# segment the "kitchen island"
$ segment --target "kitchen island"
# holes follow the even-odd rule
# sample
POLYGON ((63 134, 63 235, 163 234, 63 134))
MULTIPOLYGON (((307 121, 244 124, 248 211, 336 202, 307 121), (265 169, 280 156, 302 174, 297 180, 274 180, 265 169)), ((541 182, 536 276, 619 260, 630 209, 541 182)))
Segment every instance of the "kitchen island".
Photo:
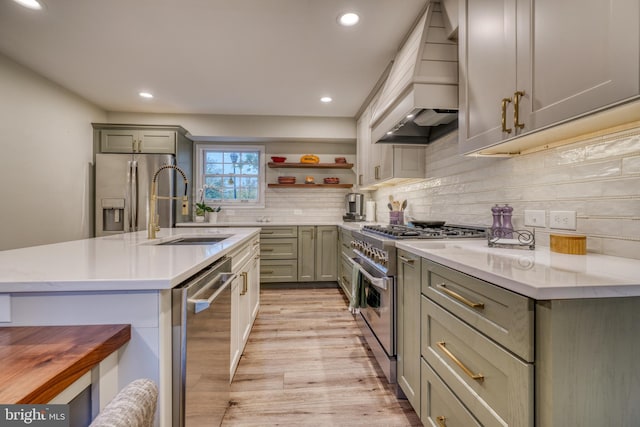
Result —
MULTIPOLYGON (((222 257, 242 252, 244 247, 257 240, 260 228, 192 229, 162 229, 155 240, 148 240, 146 231, 88 239, 0 252, 0 326, 29 326, 131 324, 131 340, 118 352, 116 365, 108 372, 98 374, 116 378, 116 391, 137 378, 150 378, 158 384, 159 392, 157 425, 170 427, 172 418, 171 289, 222 257), (161 245, 179 237, 229 237, 218 243, 199 245, 161 245)), ((99 395, 100 407, 104 406, 112 396, 99 395)))

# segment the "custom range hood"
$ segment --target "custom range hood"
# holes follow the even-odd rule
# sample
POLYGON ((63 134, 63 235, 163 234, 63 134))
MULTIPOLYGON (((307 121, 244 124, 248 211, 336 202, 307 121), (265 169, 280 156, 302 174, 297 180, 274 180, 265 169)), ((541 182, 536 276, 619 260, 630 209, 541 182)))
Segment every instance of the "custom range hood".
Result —
POLYGON ((373 110, 371 122, 372 140, 377 143, 406 144, 427 144, 457 128, 458 88, 458 58, 456 42, 451 40, 451 25, 439 1, 430 1, 424 13, 413 28, 396 57, 373 110))

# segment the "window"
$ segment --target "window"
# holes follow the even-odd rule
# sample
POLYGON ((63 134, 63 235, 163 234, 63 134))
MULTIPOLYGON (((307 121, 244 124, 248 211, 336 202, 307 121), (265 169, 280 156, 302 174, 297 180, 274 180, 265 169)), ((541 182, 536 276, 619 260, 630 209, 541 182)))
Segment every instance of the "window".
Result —
POLYGON ((196 197, 203 197, 205 204, 230 207, 264 207, 264 147, 258 146, 225 146, 210 144, 197 146, 196 165, 198 172, 196 176, 196 197))

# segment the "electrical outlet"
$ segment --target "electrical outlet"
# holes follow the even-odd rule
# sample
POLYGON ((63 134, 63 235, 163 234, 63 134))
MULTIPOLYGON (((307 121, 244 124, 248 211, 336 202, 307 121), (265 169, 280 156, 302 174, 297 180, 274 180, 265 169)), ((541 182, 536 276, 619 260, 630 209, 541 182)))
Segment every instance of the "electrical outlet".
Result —
POLYGON ((576 230, 576 211, 550 211, 550 228, 555 229, 576 230))
POLYGON ((293 212, 294 215, 302 215, 302 210, 300 209, 294 209, 293 212))
POLYGON ((524 226, 542 227, 546 227, 546 222, 545 218, 546 214, 545 210, 524 210, 524 226))

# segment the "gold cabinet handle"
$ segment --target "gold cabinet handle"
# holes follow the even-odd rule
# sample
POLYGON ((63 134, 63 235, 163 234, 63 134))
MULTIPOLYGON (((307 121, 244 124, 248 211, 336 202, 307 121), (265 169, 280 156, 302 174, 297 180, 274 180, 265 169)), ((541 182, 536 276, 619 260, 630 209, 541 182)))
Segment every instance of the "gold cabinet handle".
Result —
POLYGON ((248 289, 248 273, 246 272, 241 272, 241 275, 243 279, 243 287, 241 292, 240 295, 244 295, 247 293, 248 289))
POLYGON ((358 185, 363 185, 363 174, 359 174, 358 179, 358 185))
POLYGON ((446 417, 442 416, 437 416, 436 419, 437 423, 439 427, 446 427, 446 417))
POLYGON ((477 381, 482 382, 484 381, 484 376, 481 374, 475 374, 470 370, 450 352, 446 347, 446 342, 437 342, 437 346, 459 367, 471 378, 477 381))
POLYGON ((398 256, 399 259, 403 262, 409 264, 414 264, 415 260, 414 259, 410 259, 402 256, 398 256))
POLYGON ((261 248, 261 251, 268 252, 273 252, 274 250, 274 248, 263 248, 265 247, 261 248))
POLYGON ((272 274, 275 272, 271 270, 263 270, 262 269, 261 274, 272 274))
POLYGON ((502 132, 509 133, 507 134, 511 133, 512 129, 506 127, 506 114, 507 104, 511 103, 513 99, 509 98, 503 98, 501 102, 501 122, 502 132))
POLYGON ((374 169, 374 178, 376 179, 380 179, 379 174, 379 170, 380 166, 375 166, 374 169))
POLYGON ((442 283, 435 286, 448 295, 460 302, 472 308, 479 309, 484 309, 484 303, 473 302, 464 297, 456 292, 446 288, 446 284, 442 283))
POLYGON ((525 95, 525 91, 517 91, 515 92, 514 93, 514 127, 517 129, 521 129, 525 127, 524 123, 520 123, 519 120, 519 102, 521 97, 525 95))

